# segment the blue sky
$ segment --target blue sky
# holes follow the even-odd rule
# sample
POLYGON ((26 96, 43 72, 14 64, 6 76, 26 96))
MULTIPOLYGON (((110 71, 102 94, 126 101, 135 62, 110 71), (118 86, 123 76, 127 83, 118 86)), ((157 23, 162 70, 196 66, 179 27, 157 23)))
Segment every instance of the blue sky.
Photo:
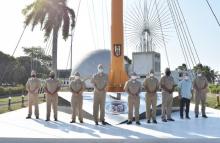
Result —
MULTIPOLYGON (((110 4, 111 4, 110 0, 94 0, 94 14, 93 11, 92 0, 82 0, 81 6, 80 8, 78 22, 76 26, 73 45, 74 49, 73 54, 73 64, 75 64, 86 54, 97 49, 104 48, 109 49, 110 41, 110 4), (104 36, 105 40, 102 40, 104 36)), ((207 5, 205 0, 179 0, 197 50, 202 63, 210 66, 216 70, 220 71, 220 29, 207 5)), ((24 18, 21 13, 22 8, 23 8, 34 0, 8 0, 2 2, 0 6, 0 18, 3 19, 0 24, 0 44, 1 42, 0 50, 11 55, 15 47, 19 37, 23 29, 23 24, 24 18)), ((39 31, 39 27, 37 27, 32 33, 29 27, 27 30, 14 56, 24 55, 23 54, 21 47, 39 46, 46 47, 43 41, 43 33, 39 31)), ((167 45, 167 47, 171 68, 173 69, 182 64, 184 61, 175 33, 172 33, 167 45)), ((58 47, 58 68, 63 69, 67 68, 67 62, 70 44, 70 40, 64 41, 60 37, 58 47)), ((220 0, 209 0, 219 20, 220 18, 220 0)), ((77 11, 79 0, 69 0, 68 5, 77 11)), ((162 71, 167 65, 165 58, 164 49, 160 49, 157 51, 161 52, 162 60, 162 71)), ((136 0, 126 0, 125 3, 126 8, 133 4, 136 0)), ((126 48, 125 54, 131 55, 132 50, 126 48)))

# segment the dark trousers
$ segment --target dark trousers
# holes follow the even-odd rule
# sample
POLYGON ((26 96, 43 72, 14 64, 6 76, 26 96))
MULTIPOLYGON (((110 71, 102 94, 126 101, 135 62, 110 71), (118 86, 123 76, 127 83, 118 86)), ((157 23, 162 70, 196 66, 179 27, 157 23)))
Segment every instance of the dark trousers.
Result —
POLYGON ((185 98, 181 98, 180 103, 180 116, 183 117, 184 106, 185 107, 186 107, 185 111, 186 115, 186 117, 189 117, 189 113, 190 103, 190 99, 185 98))

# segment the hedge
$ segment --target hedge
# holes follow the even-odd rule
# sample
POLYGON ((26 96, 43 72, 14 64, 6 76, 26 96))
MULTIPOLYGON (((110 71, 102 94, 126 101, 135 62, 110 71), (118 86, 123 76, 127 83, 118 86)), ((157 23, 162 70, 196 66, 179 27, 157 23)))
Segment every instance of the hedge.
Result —
POLYGON ((214 94, 219 94, 220 92, 220 85, 210 84, 209 87, 209 91, 214 94))
POLYGON ((0 96, 3 95, 17 94, 21 94, 25 91, 25 87, 23 85, 19 85, 15 87, 9 86, 11 87, 4 87, 0 86, 0 96))

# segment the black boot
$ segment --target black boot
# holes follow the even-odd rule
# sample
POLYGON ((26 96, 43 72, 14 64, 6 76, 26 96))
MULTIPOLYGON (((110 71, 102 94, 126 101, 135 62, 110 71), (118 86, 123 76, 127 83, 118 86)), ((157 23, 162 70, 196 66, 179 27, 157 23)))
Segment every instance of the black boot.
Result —
POLYGON ((176 121, 174 119, 170 118, 171 119, 166 119, 169 121, 176 121))
POLYGON ((73 120, 69 123, 75 123, 75 120, 73 120))
POLYGON ((137 126, 138 125, 140 125, 142 124, 138 121, 136 121, 137 126))
POLYGON ((208 118, 207 115, 202 115, 203 118, 208 118))
POLYGON ((80 123, 84 123, 83 120, 80 120, 80 123))
POLYGON ((31 116, 27 116, 26 119, 31 119, 31 116))
POLYGON ((155 120, 152 121, 154 122, 152 123, 157 124, 157 121, 155 120))
POLYGON ((190 114, 186 113, 186 119, 190 119, 189 115, 190 114))
POLYGON ((162 119, 163 122, 167 122, 167 120, 166 119, 162 119))
POLYGON ((128 121, 127 123, 128 125, 132 124, 132 121, 128 121))
POLYGON ((104 121, 102 121, 102 125, 106 125, 106 122, 104 121))

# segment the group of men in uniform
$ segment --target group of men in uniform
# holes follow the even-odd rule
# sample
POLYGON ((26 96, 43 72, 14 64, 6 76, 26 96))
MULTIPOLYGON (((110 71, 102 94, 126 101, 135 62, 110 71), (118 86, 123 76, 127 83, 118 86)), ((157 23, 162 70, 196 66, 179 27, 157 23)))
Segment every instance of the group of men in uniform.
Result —
MULTIPOLYGON (((93 111, 94 121, 97 126, 99 121, 104 125, 106 125, 105 118, 105 105, 106 93, 106 89, 108 82, 108 75, 104 73, 104 70, 102 64, 98 65, 98 72, 92 77, 91 82, 93 83, 94 87, 94 98, 93 111), (100 112, 100 119, 98 116, 100 112)), ((78 116, 79 122, 83 123, 82 107, 83 103, 83 92, 85 89, 85 85, 84 81, 80 78, 80 74, 81 73, 77 72, 72 76, 70 78, 70 82, 69 87, 72 94, 71 102, 72 112, 72 119, 70 123, 75 123, 76 121, 76 116, 78 116)), ((55 78, 55 74, 52 70, 49 75, 49 77, 46 81, 45 85, 46 99, 46 106, 47 110, 46 115, 46 121, 50 121, 51 106, 52 106, 54 113, 54 121, 58 121, 57 115, 58 97, 58 91, 60 90, 61 86, 60 82, 55 78)), ((36 72, 32 70, 31 74, 31 78, 29 78, 26 84, 26 88, 28 92, 28 114, 27 119, 31 118, 32 112, 32 107, 34 104, 35 108, 35 115, 37 119, 39 119, 38 98, 38 90, 39 90, 41 86, 41 82, 40 81, 36 76, 36 72)))
MULTIPOLYGON (((154 75, 154 71, 152 70, 150 71, 149 76, 146 77, 142 85, 140 81, 136 80, 138 79, 136 73, 132 73, 130 78, 125 84, 124 89, 128 94, 128 120, 127 124, 132 124, 133 118, 133 108, 135 115, 135 120, 137 125, 140 125, 139 116, 140 97, 139 95, 142 90, 142 86, 143 86, 146 93, 145 97, 146 101, 146 115, 147 123, 151 123, 151 118, 153 123, 157 124, 156 118, 157 104, 157 92, 161 87, 162 93, 162 115, 161 117, 163 122, 174 121, 174 120, 171 116, 173 100, 173 93, 176 86, 173 77, 171 76, 171 72, 169 68, 166 68, 165 75, 161 78, 160 82, 154 75)), ((190 81, 187 73, 184 74, 184 77, 178 86, 179 90, 180 104, 180 117, 183 118, 183 110, 186 105, 186 118, 189 119, 189 106, 191 98, 192 89, 196 90, 195 91, 195 117, 198 118, 199 112, 199 105, 201 100, 202 106, 202 117, 207 118, 205 111, 205 105, 207 89, 208 83, 206 77, 202 75, 201 70, 199 70, 196 77, 193 82, 193 85, 191 79, 190 81)), ((106 88, 108 84, 108 75, 104 71, 103 65, 99 64, 98 67, 98 72, 92 76, 91 82, 94 86, 93 114, 95 125, 99 125, 99 121, 104 125, 109 124, 105 120, 105 112, 106 88)), ((72 94, 71 102, 72 110, 72 119, 70 123, 76 123, 76 116, 78 116, 79 122, 83 123, 82 107, 83 105, 83 93, 86 87, 84 82, 81 78, 79 72, 77 72, 72 76, 70 78, 70 82, 69 87, 72 94)), ((46 117, 46 121, 50 121, 51 105, 54 112, 54 120, 57 121, 58 90, 59 92, 61 85, 55 77, 55 73, 52 71, 49 75, 49 79, 46 80, 45 88, 46 96, 46 105, 47 110, 46 117)), ((39 119, 38 98, 38 91, 40 87, 40 80, 36 76, 36 72, 32 70, 31 74, 31 78, 29 78, 26 84, 26 88, 28 92, 28 103, 29 107, 27 119, 31 118, 32 112, 32 105, 35 105, 35 115, 37 119, 39 119)))
MULTIPOLYGON (((173 121, 175 120, 171 118, 172 104, 173 98, 172 94, 175 86, 174 81, 172 76, 170 76, 171 72, 167 67, 166 71, 166 75, 162 77, 160 83, 159 80, 154 76, 154 72, 155 71, 151 70, 148 77, 144 80, 143 85, 144 89, 146 92, 145 98, 146 102, 146 115, 147 123, 151 123, 151 118, 153 122, 153 123, 157 124, 156 116, 157 104, 157 90, 158 92, 160 85, 162 89, 162 119, 163 123, 168 121, 166 120, 173 121)), ((128 116, 128 120, 127 124, 132 124, 133 116, 133 106, 135 109, 135 120, 137 125, 140 125, 139 118, 139 114, 140 98, 139 93, 141 92, 142 86, 141 82, 137 80, 136 72, 131 74, 131 79, 128 80, 125 85, 124 89, 128 94, 128 112, 129 110, 128 116)))
MULTIPOLYGON (((61 88, 61 84, 59 82, 55 77, 55 74, 52 70, 49 75, 49 77, 46 81, 45 85, 46 99, 46 121, 50 121, 51 106, 52 106, 54 113, 54 120, 58 122, 57 115, 58 95, 57 91, 58 92, 61 88)), ((35 108, 35 113, 36 119, 39 119, 38 99, 38 90, 39 90, 41 86, 41 82, 40 81, 36 76, 36 72, 32 70, 31 74, 31 78, 29 78, 26 84, 26 88, 28 92, 28 116, 26 117, 27 119, 31 118, 32 114, 32 107, 34 104, 35 108)))

